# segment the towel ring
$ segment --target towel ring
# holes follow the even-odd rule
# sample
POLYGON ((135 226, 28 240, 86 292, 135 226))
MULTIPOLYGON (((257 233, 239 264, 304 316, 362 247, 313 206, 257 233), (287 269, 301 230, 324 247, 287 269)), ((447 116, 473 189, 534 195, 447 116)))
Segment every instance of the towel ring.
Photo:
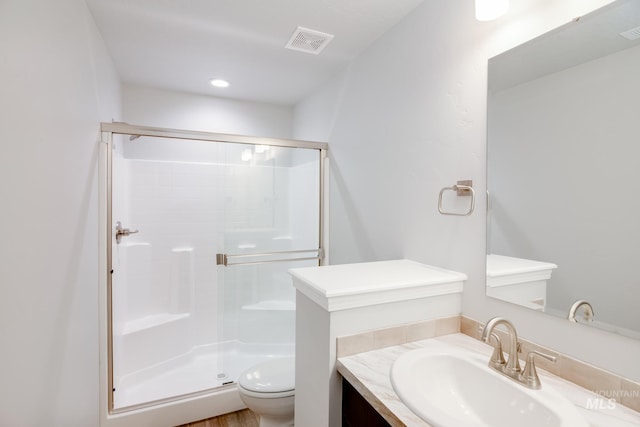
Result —
POLYGON ((438 200, 438 209, 439 213, 443 215, 460 216, 468 216, 472 214, 474 210, 475 204, 475 193, 472 187, 472 181, 467 180, 465 181, 460 181, 455 185, 451 187, 446 187, 442 189, 439 193, 438 200), (442 204, 443 195, 445 191, 455 191, 458 196, 471 196, 470 205, 468 211, 464 213, 459 213, 443 211, 442 204))

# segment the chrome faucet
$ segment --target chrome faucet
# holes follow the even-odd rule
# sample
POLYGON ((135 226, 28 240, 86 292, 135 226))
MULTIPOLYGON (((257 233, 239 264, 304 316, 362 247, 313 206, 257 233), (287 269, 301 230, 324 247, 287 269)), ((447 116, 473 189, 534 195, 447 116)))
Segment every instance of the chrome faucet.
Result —
MULTIPOLYGON (((482 332, 481 339, 484 342, 489 343, 489 338, 492 334, 495 327, 502 324, 506 327, 509 337, 508 357, 506 365, 503 366, 503 369, 508 376, 519 373, 521 370, 517 353, 517 349, 518 343, 516 330, 513 324, 507 319, 499 317, 494 317, 487 322, 482 332)), ((497 366, 491 366, 496 370, 497 366)))
POLYGON ((594 313, 593 308, 590 303, 585 300, 576 300, 572 306, 567 317, 570 322, 577 323, 576 316, 577 311, 581 306, 585 306, 584 313, 584 320, 588 322, 592 322, 594 317, 594 313))
POLYGON ((491 336, 495 339, 494 351, 489 362, 490 367, 500 373, 529 388, 536 389, 541 389, 541 384, 536 369, 534 361, 534 356, 540 356, 552 362, 556 361, 556 357, 537 351, 532 351, 527 354, 525 368, 522 370, 519 363, 518 354, 520 343, 518 342, 516 329, 512 323, 506 319, 501 317, 494 317, 487 322, 482 331, 481 337, 481 341, 489 344, 491 336), (499 336, 492 331, 500 324, 505 326, 509 335, 508 358, 506 364, 502 355, 502 348, 499 336))

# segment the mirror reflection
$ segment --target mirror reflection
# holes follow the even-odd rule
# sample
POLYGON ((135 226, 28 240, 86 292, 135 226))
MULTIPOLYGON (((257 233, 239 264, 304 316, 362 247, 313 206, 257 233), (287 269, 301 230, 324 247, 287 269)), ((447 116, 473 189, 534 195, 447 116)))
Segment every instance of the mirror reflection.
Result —
POLYGON ((629 336, 640 338, 640 191, 636 188, 640 178, 640 1, 618 0, 588 15, 489 60, 488 115, 488 134, 487 295, 550 314, 560 316, 629 336))

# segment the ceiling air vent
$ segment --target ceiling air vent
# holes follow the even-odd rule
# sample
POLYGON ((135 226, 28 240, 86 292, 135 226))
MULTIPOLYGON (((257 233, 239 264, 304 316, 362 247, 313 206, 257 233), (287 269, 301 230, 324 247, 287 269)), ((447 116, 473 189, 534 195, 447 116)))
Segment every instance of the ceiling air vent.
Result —
POLYGON ((334 37, 333 35, 301 27, 298 27, 293 33, 287 44, 284 46, 289 49, 318 55, 334 37))
POLYGON ((640 39, 640 27, 637 27, 620 33, 621 36, 627 39, 632 40, 636 40, 640 39))

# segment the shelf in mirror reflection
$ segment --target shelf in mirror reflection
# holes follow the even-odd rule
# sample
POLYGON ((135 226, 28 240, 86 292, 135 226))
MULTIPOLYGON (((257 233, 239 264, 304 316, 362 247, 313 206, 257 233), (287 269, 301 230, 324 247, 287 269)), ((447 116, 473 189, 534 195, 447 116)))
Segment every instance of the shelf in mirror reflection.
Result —
POLYGON ((537 310, 544 311, 546 305, 547 283, 557 265, 552 263, 491 254, 487 258, 486 283, 486 292, 488 296, 537 310))

